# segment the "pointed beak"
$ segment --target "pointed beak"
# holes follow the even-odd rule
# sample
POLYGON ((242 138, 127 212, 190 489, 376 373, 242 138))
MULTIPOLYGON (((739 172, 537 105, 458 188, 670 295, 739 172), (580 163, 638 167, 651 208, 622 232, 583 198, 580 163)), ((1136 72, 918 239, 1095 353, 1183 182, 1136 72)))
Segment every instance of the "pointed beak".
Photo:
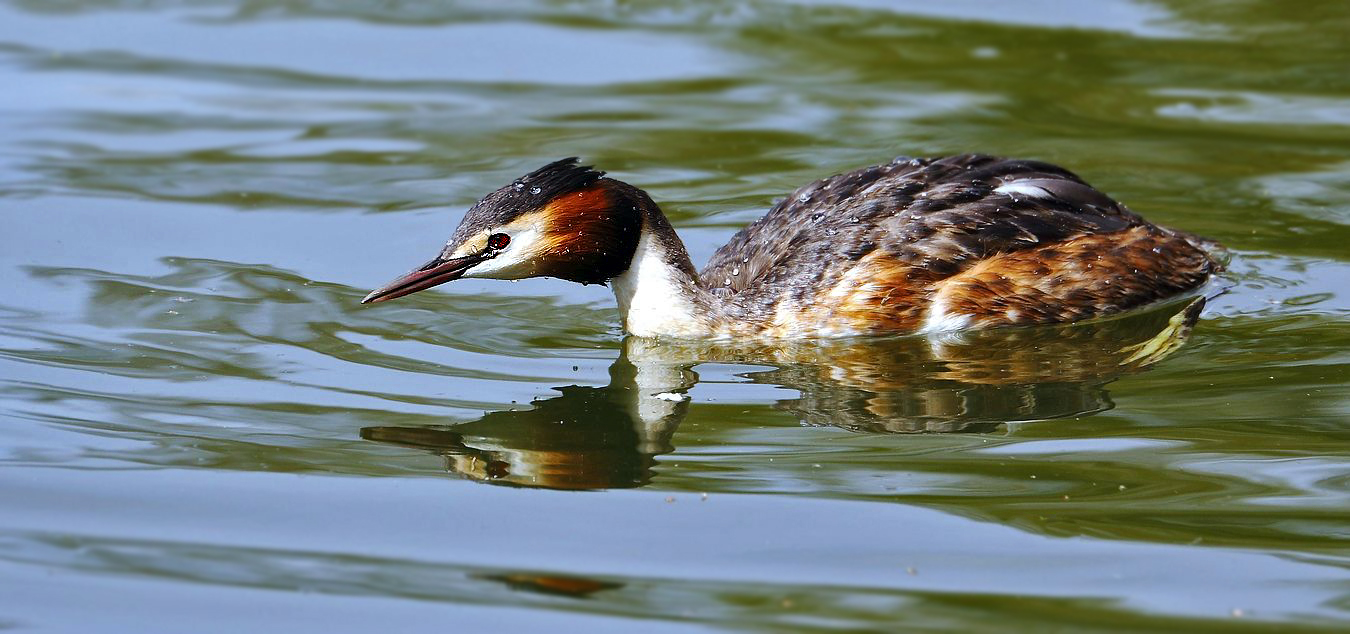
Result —
POLYGON ((471 267, 490 258, 485 254, 477 254, 457 258, 445 259, 437 257, 416 270, 394 280, 368 294, 361 302, 363 304, 380 302, 400 297, 433 287, 459 278, 471 267))

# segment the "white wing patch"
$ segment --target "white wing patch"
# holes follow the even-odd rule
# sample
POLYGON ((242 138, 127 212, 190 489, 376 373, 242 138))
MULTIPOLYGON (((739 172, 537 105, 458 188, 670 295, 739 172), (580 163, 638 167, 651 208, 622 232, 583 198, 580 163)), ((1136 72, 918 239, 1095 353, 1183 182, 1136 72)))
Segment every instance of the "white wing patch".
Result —
POLYGON ((1019 196, 1031 198, 1052 198, 1056 196, 1053 193, 1045 188, 1033 182, 1019 181, 1013 181, 1000 186, 992 191, 996 193, 1006 194, 1015 198, 1019 196))

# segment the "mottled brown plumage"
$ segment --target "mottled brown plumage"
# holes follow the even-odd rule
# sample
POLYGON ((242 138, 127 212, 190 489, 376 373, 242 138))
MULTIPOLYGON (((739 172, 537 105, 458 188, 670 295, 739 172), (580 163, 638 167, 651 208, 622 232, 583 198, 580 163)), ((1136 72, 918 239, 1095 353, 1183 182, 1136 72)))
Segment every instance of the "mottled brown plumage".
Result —
POLYGON ((1074 321, 1137 307, 1167 296, 1178 294, 1204 283, 1212 267, 1206 254, 1183 241, 1179 247, 1176 237, 1155 226, 1142 225, 1107 234, 1086 234, 1044 246, 999 254, 979 262, 936 285, 934 301, 946 301, 949 313, 974 315, 973 324, 978 327, 1074 321))
MULTIPOLYGON (((802 187, 716 251, 702 273, 695 273, 685 250, 656 204, 643 191, 568 160, 555 162, 486 197, 471 210, 441 255, 440 277, 474 276, 510 279, 544 275, 584 282, 612 282, 628 329, 633 334, 698 338, 835 336, 949 330, 1071 321, 1119 312, 1198 288, 1220 267, 1193 237, 1153 225, 1059 166, 975 154, 932 159, 905 158, 831 177, 802 187), (494 230, 518 232, 516 250, 498 254, 481 247, 494 230)), ((448 280, 417 272, 371 294, 366 301, 377 301, 448 280)))
POLYGON ((949 315, 971 315, 970 327, 1062 322, 1109 314, 1183 292, 1202 284, 1218 265, 1186 236, 1154 226, 1060 167, 1038 162, 964 154, 935 160, 906 158, 825 179, 799 189, 717 251, 699 279, 709 287, 722 286, 734 294, 729 301, 744 320, 767 315, 783 316, 763 324, 770 330, 793 330, 790 315, 805 323, 829 324, 836 331, 862 333, 904 332, 923 329, 936 299, 950 299, 949 315), (1008 183, 1023 191, 997 191, 1008 183))

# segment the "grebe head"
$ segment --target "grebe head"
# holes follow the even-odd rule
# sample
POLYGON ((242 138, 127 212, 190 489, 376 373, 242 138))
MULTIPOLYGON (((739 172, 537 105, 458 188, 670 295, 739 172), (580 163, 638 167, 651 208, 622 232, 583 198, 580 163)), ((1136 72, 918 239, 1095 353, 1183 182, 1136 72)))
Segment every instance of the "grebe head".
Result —
POLYGON ((604 283, 628 270, 642 230, 642 207, 651 203, 644 193, 577 162, 575 157, 553 162, 488 195, 472 206, 439 255, 423 266, 368 294, 362 304, 397 298, 460 278, 519 279, 534 277, 555 277, 584 284, 604 283))

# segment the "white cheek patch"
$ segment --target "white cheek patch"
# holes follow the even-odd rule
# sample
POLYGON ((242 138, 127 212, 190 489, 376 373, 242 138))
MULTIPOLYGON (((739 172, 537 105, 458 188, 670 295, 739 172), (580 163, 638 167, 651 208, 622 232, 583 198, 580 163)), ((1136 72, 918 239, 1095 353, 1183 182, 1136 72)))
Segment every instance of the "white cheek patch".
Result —
MULTIPOLYGON (((486 234, 482 234, 467 241, 448 256, 455 258, 464 257, 479 252, 486 244, 486 234)), ((449 244, 445 245, 448 249, 449 244)))
POLYGON ((498 231, 506 234, 511 238, 507 248, 492 258, 470 268, 462 277, 466 278, 497 279, 514 280, 532 276, 538 268, 536 264, 542 234, 536 227, 513 231, 498 231))

